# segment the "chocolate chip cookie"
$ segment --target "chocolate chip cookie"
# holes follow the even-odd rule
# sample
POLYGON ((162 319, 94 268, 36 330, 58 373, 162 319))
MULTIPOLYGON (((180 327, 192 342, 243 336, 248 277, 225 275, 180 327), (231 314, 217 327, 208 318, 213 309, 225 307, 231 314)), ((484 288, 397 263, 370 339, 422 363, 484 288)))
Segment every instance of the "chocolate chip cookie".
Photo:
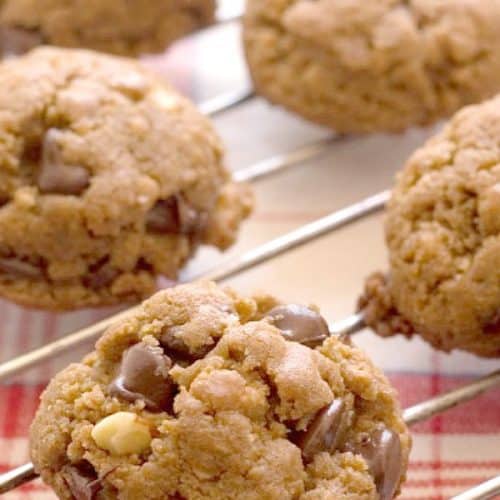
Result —
POLYGON ((380 131, 400 131, 412 125, 426 125, 451 114, 466 104, 477 102, 500 91, 500 0, 414 0, 410 1, 396 0, 248 0, 244 37, 248 62, 257 91, 274 103, 285 107, 312 121, 344 133, 364 133, 380 131))
POLYGON ((249 212, 253 199, 247 187, 234 184, 223 164, 223 151, 219 139, 209 121, 196 110, 193 105, 134 61, 73 49, 39 48, 25 56, 0 64, 0 254, 0 295, 23 304, 44 308, 67 309, 139 300, 153 293, 159 274, 175 280, 177 272, 202 242, 225 248, 233 242, 240 222, 249 212))
POLYGON ((500 139, 500 96, 481 105, 471 106, 458 113, 441 132, 413 155, 398 178, 388 210, 386 226, 386 236, 390 257, 390 271, 389 275, 376 274, 369 279, 360 306, 366 310, 367 321, 382 335, 401 333, 411 336, 416 332, 435 347, 446 351, 461 349, 486 357, 500 357, 500 153, 498 146, 500 139))
POLYGON ((158 500, 169 499, 370 499, 390 500, 397 494, 406 472, 410 441, 394 391, 387 381, 360 350, 340 337, 329 337, 328 327, 316 309, 295 305, 282 305, 269 296, 243 297, 207 282, 166 289, 145 302, 135 315, 108 330, 98 342, 94 352, 56 376, 42 396, 41 404, 31 429, 31 456, 37 470, 62 499, 84 498, 109 499, 120 498, 158 500))
POLYGON ((138 55, 143 53, 160 52, 173 41, 214 21, 215 0, 144 0, 138 1, 114 0, 3 0, 0 4, 0 53, 5 56, 18 55, 38 45, 45 44, 77 48, 86 48, 123 55, 138 55))

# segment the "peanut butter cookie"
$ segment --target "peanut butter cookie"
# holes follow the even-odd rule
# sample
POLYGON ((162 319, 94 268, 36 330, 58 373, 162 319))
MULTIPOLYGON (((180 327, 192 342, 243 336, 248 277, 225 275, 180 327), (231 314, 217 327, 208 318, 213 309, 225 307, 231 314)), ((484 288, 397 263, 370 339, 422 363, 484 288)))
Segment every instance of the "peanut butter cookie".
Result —
POLYGON ((500 148, 500 96, 480 105, 468 107, 453 117, 445 129, 414 154, 398 178, 388 210, 386 225, 386 236, 390 257, 390 273, 386 276, 379 273, 369 278, 360 306, 365 310, 368 323, 383 336, 405 333, 408 337, 417 332, 435 347, 446 351, 461 349, 486 357, 500 357, 500 148))
POLYGON ((478 102, 500 91, 500 0, 315 0, 248 0, 244 37, 248 62, 257 91, 274 103, 284 106, 308 119, 342 133, 361 133, 381 131, 400 131, 412 125, 426 125, 451 114, 466 104, 478 102))
POLYGON ((22 54, 27 50, 41 44, 46 44, 77 48, 86 48, 123 55, 138 55, 142 53, 161 52, 174 40, 212 22, 214 17, 215 0, 19 0, 1 0, 0 5, 0 53, 5 56, 22 54))
POLYGON ((31 455, 36 468, 46 483, 52 486, 60 498, 137 499, 153 500, 174 499, 328 499, 389 500, 397 494, 406 472, 410 441, 393 388, 362 352, 346 340, 329 336, 325 321, 316 310, 296 305, 279 305, 272 297, 245 298, 207 282, 164 290, 145 302, 138 313, 107 331, 97 343, 95 352, 55 377, 45 392, 31 430, 31 455))
POLYGON ((233 242, 240 222, 249 212, 253 200, 247 187, 233 184, 223 164, 223 151, 219 139, 209 121, 170 87, 133 61, 74 49, 40 48, 21 58, 0 64, 0 236, 0 295, 23 304, 46 308, 65 309, 138 300, 153 293, 158 275, 175 278, 179 269, 202 242, 225 248, 233 242))

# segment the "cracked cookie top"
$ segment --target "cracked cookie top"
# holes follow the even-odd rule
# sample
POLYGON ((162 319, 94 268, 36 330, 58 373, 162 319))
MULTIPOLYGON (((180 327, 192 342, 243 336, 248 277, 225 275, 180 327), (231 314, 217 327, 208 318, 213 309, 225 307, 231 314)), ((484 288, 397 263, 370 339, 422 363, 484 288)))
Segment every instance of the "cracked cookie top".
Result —
POLYGON ((380 289, 391 298, 382 309, 390 312, 390 303, 394 304, 399 315, 436 347, 444 350, 463 349, 483 356, 500 357, 500 99, 498 97, 479 105, 468 107, 454 116, 445 129, 415 153, 399 176, 389 205, 386 226, 386 237, 390 255, 390 271, 385 284, 380 289))
POLYGON ((257 90, 276 104, 280 104, 320 124, 328 126, 339 132, 358 133, 381 131, 399 131, 413 125, 424 125, 451 114, 466 104, 478 102, 500 90, 500 0, 315 0, 249 0, 247 8, 244 37, 247 57, 257 90))
POLYGON ((377 368, 349 341, 329 336, 327 324, 315 308, 295 305, 281 305, 270 296, 244 297, 210 283, 200 283, 163 290, 144 303, 137 313, 108 330, 97 343, 95 352, 55 377, 45 392, 31 430, 31 455, 37 470, 61 498, 200 499, 327 499, 390 500, 398 491, 406 472, 410 440, 393 388, 377 368))
POLYGON ((115 0, 2 0, 0 4, 0 54, 6 56, 19 55, 36 46, 43 44, 80 48, 86 48, 123 55, 138 55, 142 53, 161 52, 165 47, 178 38, 212 22, 215 10, 215 0, 143 0, 139 1, 115 0))
POLYGON ((154 291, 156 277, 161 274, 174 279, 179 269, 200 243, 205 242, 224 248, 233 242, 240 222, 250 211, 251 196, 247 188, 232 183, 223 163, 223 152, 220 141, 208 120, 167 84, 132 61, 80 50, 40 48, 21 58, 3 63, 0 67, 0 206, 0 295, 27 305, 61 309, 139 300, 154 291))

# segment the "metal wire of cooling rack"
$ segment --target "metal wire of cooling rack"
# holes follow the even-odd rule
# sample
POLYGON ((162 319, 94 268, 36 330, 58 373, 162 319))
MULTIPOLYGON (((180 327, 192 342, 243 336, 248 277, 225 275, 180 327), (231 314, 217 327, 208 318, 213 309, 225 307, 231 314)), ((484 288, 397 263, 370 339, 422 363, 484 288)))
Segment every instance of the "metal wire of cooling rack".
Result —
POLYGON ((451 500, 488 500, 492 498, 500 493, 500 476, 489 480, 474 487, 467 491, 452 498, 451 500))
MULTIPOLYGON (((390 197, 390 191, 386 190, 316 220, 227 261, 216 267, 193 277, 193 281, 201 278, 221 282, 259 265, 296 248, 311 242, 346 225, 383 210, 390 197)), ((91 340, 95 340, 106 329, 113 324, 122 320, 137 310, 139 306, 135 306, 33 351, 6 362, 0 364, 0 382, 57 356, 91 340)), ((459 388, 422 402, 404 410, 403 417, 406 423, 410 426, 428 419, 460 404, 472 400, 490 389, 500 386, 500 370, 491 373, 459 388)), ((255 182, 271 175, 277 174, 326 152, 328 148, 338 142, 346 140, 345 136, 333 136, 328 138, 309 143, 293 151, 280 154, 235 172, 233 176, 237 182, 255 182)), ((201 112, 213 117, 237 107, 255 97, 252 88, 247 87, 217 97, 198 105, 201 112)), ((30 462, 0 475, 0 494, 6 493, 21 485, 38 477, 30 462)), ((450 500, 488 500, 500 493, 500 476, 474 487, 450 500)), ((331 335, 350 335, 358 332, 366 327, 362 311, 329 325, 331 335)), ((219 24, 238 20, 241 15, 234 15, 219 20, 219 24)))

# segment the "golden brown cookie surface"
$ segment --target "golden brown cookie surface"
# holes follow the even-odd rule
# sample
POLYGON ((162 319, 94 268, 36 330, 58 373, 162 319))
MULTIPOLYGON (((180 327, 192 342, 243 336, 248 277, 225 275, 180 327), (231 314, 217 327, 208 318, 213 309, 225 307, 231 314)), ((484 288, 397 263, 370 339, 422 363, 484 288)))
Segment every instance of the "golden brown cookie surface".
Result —
POLYGON ((138 1, 118 0, 3 0, 0 4, 0 52, 6 55, 14 55, 23 53, 30 48, 42 44, 79 48, 86 48, 123 55, 138 55, 142 53, 161 52, 172 42, 178 38, 208 24, 214 20, 215 0, 142 0, 138 1))
POLYGON ((209 121, 170 87, 133 61, 79 50, 40 48, 19 59, 0 65, 0 85, 4 91, 0 97, 0 295, 21 303, 41 307, 64 309, 139 300, 153 292, 157 276, 162 275, 175 279, 178 270, 202 241, 224 248, 234 241, 239 224, 251 208, 251 196, 246 187, 233 184, 224 166, 220 141, 209 121))
POLYGON ((386 236, 390 254, 390 273, 387 279, 379 277, 369 281, 365 304, 370 304, 371 323, 385 335, 398 332, 403 325, 403 333, 411 334, 415 331, 436 347, 443 350, 462 349, 487 357, 500 357, 500 151, 498 146, 500 135, 500 97, 469 107, 454 116, 445 129, 414 154, 398 178, 388 210, 386 236))
POLYGON ((500 0, 377 0, 249 0, 247 7, 244 36, 247 56, 257 91, 272 101, 320 124, 328 126, 339 132, 358 133, 381 131, 400 131, 410 126, 428 124, 449 115, 466 104, 477 102, 500 91, 500 0))
POLYGON ((316 310, 306 314, 293 307, 279 310, 280 318, 286 317, 286 335, 273 324, 282 321, 270 309, 278 304, 269 298, 245 298, 209 283, 202 283, 165 290, 144 303, 139 313, 105 333, 92 353, 83 362, 69 367, 53 380, 45 393, 31 432, 31 454, 37 469, 62 499, 81 492, 99 491, 98 498, 275 499, 391 499, 406 473, 410 439, 393 388, 359 349, 333 337, 314 350, 291 339, 303 339, 301 329, 311 330, 315 324, 323 335, 316 310))

